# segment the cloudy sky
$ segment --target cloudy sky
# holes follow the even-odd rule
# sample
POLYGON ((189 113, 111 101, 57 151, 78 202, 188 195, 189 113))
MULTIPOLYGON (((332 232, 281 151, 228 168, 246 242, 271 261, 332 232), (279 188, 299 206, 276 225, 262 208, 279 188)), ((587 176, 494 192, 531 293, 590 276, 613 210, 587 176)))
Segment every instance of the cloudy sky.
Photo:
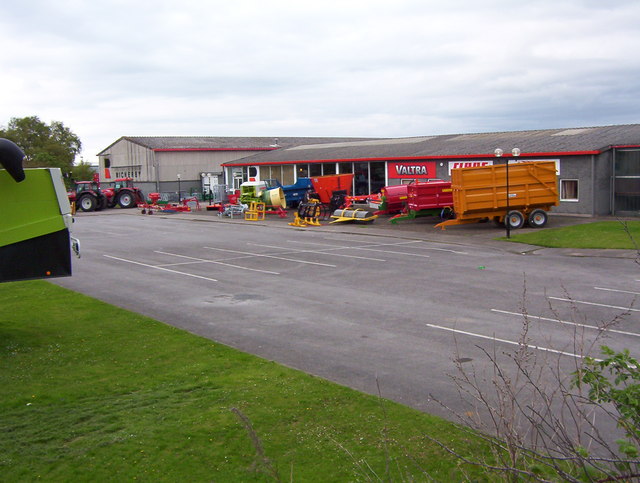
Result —
POLYGON ((640 123, 640 4, 638 0, 327 0, 312 3, 298 0, 74 0, 43 1, 5 2, 0 20, 0 125, 5 126, 12 117, 38 116, 43 122, 60 121, 80 137, 85 161, 96 162, 96 154, 122 135, 305 136, 396 137, 634 123, 640 123))

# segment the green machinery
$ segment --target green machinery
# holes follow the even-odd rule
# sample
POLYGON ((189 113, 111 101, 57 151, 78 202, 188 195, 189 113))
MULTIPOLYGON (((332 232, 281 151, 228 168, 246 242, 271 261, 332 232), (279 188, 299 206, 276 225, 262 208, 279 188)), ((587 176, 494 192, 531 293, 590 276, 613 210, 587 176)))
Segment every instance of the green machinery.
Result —
POLYGON ((22 165, 25 156, 21 149, 9 140, 0 139, 0 164, 5 169, 0 169, 0 205, 2 209, 0 220, 0 282, 67 276, 71 276, 71 248, 79 255, 79 242, 70 235, 72 219, 71 211, 60 168, 46 168, 24 169, 22 165))

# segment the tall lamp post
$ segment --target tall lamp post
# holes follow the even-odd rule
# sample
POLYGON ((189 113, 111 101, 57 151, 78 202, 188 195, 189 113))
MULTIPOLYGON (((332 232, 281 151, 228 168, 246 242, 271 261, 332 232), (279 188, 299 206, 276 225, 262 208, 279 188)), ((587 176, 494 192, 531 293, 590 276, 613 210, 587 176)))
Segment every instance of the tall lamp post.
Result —
MULTIPOLYGON (((510 236, 510 230, 511 226, 510 217, 510 207, 509 200, 510 202, 509 183, 509 160, 507 159, 505 164, 506 180, 506 214, 505 218, 506 236, 509 240, 510 236)), ((512 155, 517 158, 521 153, 520 148, 512 148, 512 155)), ((495 156, 499 158, 503 155, 503 149, 497 148, 494 152, 495 156)))
POLYGON ((181 199, 181 184, 180 186, 181 180, 181 174, 179 173, 177 174, 178 188, 178 203, 180 203, 181 199))

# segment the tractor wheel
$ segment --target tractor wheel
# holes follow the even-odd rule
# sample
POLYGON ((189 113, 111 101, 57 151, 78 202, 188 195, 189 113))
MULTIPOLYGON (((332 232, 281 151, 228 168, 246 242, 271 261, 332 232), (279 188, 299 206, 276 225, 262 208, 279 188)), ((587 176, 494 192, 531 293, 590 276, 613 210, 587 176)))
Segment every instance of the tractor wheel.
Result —
POLYGON ((83 212, 88 212, 95 211, 97 205, 97 201, 95 197, 91 195, 82 196, 78 202, 78 205, 83 212))
POLYGON ((136 205, 136 201, 135 197, 133 193, 129 191, 123 191, 118 195, 117 204, 122 208, 132 208, 136 205))
POLYGON ((528 217, 528 223, 530 227, 535 228, 540 228, 546 225, 548 219, 548 215, 544 210, 540 209, 536 209, 531 212, 528 217))
POLYGON ((101 196, 97 202, 97 205, 95 209, 96 211, 100 211, 107 208, 108 206, 108 199, 104 196, 101 196))
POLYGON ((514 210, 515 211, 510 211, 507 215, 504 220, 505 226, 507 223, 510 229, 518 229, 523 226, 525 221, 524 217, 522 213, 514 210))

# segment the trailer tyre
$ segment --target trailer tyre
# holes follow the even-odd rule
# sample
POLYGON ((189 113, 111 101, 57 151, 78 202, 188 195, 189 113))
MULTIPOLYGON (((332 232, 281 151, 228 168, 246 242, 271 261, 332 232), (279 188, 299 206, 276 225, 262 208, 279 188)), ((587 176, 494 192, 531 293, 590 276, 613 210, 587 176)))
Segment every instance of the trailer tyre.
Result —
POLYGON ((91 195, 87 195, 80 198, 78 205, 83 212, 90 212, 95 210, 97 203, 97 201, 95 197, 91 195))
POLYGON ((509 224, 509 229, 518 229, 523 226, 525 221, 524 217, 522 213, 514 210, 509 212, 505 218, 505 224, 509 224))
POLYGON ((530 227, 535 228, 540 228, 545 226, 548 220, 548 215, 544 210, 540 209, 536 209, 531 212, 528 217, 528 223, 530 227))

